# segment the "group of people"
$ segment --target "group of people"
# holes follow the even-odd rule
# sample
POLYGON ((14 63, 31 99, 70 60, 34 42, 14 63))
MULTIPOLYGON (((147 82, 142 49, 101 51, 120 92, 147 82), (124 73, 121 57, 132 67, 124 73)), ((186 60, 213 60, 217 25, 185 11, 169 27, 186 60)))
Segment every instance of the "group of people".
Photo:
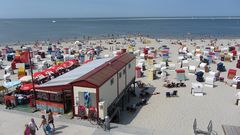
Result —
POLYGON ((39 128, 32 117, 31 121, 27 124, 25 126, 24 135, 36 135, 36 131, 40 130, 38 129, 42 127, 45 134, 46 135, 48 135, 52 133, 55 129, 53 114, 51 110, 48 110, 48 119, 46 119, 45 115, 43 115, 41 116, 42 120, 40 125, 39 128), (50 128, 50 123, 53 126, 51 127, 50 128))

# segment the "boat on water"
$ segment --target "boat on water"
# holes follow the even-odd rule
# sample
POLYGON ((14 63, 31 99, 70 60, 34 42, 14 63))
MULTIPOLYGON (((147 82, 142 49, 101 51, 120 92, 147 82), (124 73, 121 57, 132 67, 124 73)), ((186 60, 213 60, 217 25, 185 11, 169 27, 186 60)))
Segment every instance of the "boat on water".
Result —
POLYGON ((56 23, 55 19, 54 21, 53 19, 52 23, 56 23))

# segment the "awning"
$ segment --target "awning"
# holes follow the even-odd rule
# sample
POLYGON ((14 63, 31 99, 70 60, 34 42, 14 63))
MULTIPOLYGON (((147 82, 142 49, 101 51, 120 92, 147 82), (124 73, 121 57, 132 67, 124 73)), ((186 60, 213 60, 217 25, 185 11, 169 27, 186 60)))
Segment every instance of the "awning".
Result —
POLYGON ((7 88, 10 88, 18 85, 22 83, 19 81, 12 81, 10 82, 4 82, 3 86, 7 88))
POLYGON ((55 91, 45 90, 36 89, 35 91, 44 93, 57 94, 61 94, 63 92, 59 91, 55 91))
MULTIPOLYGON (((21 85, 20 90, 25 91, 29 91, 33 89, 33 85, 32 83, 27 83, 29 84, 25 84, 21 85)), ((36 87, 39 85, 35 84, 34 85, 36 87)))

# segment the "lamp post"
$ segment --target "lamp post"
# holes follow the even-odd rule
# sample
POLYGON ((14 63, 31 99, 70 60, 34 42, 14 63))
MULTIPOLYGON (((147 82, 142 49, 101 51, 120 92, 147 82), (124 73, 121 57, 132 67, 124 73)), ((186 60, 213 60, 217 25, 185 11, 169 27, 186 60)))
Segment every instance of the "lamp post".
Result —
POLYGON ((33 100, 34 98, 33 102, 33 106, 36 107, 36 95, 34 83, 33 73, 32 64, 31 56, 30 49, 28 49, 29 56, 29 60, 30 68, 31 76, 33 88, 33 100))

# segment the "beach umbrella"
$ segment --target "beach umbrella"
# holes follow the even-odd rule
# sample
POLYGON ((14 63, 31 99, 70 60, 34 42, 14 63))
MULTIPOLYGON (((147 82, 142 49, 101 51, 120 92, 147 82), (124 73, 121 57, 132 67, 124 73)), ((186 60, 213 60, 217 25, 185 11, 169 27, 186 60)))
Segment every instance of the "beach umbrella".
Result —
POLYGON ((32 81, 32 77, 30 76, 24 76, 19 79, 21 82, 31 82, 32 81))
POLYGON ((47 74, 44 72, 37 72, 33 73, 34 80, 35 79, 39 79, 40 80, 47 77, 47 74))
POLYGON ((45 70, 41 71, 47 75, 51 75, 57 72, 53 69, 47 68, 48 69, 43 69, 45 70))
POLYGON ((92 61, 91 59, 87 60, 83 63, 86 64, 92 61))
POLYGON ((73 65, 79 65, 79 61, 75 59, 70 60, 68 61, 73 63, 73 65))
POLYGON ((67 61, 61 64, 61 66, 63 66, 65 68, 69 68, 73 66, 75 64, 71 61, 67 61))
POLYGON ((52 69, 55 73, 62 69, 63 68, 58 65, 55 65, 49 68, 52 69))
MULTIPOLYGON (((28 91, 33 89, 33 84, 31 83, 28 83, 21 85, 19 89, 23 91, 28 91)), ((34 84, 35 87, 38 87, 39 85, 34 84)))
POLYGON ((20 82, 22 81, 13 81, 9 82, 4 82, 3 86, 7 88, 11 88, 12 87, 17 86, 22 83, 20 82))

